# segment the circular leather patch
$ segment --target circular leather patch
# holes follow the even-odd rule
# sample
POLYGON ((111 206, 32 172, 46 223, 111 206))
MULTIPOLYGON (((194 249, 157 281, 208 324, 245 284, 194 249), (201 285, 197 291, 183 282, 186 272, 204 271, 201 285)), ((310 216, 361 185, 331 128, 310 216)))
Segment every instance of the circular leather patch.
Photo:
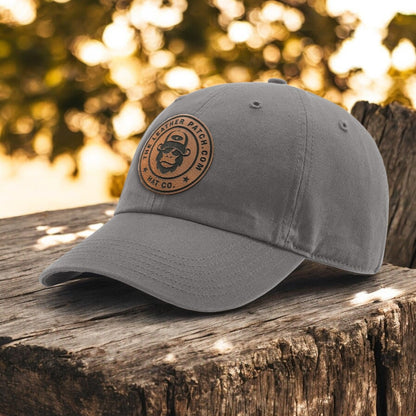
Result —
POLYGON ((168 119, 158 126, 153 132, 142 149, 139 160, 138 169, 141 182, 148 189, 154 192, 164 194, 173 194, 185 191, 199 182, 206 173, 211 164, 213 156, 213 144, 211 135, 208 129, 202 122, 192 115, 182 114, 168 119))

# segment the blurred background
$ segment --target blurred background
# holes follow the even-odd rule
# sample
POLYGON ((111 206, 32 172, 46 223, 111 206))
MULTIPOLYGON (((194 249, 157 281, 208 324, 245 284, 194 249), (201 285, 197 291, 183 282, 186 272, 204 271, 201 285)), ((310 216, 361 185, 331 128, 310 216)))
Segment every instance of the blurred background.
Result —
POLYGON ((395 100, 416 107, 416 0, 292 0, 277 1, 229 0, 0 0, 0 218, 35 212, 118 200, 130 162, 140 138, 154 117, 178 96, 205 87, 225 82, 264 81, 272 77, 285 78, 289 84, 300 87, 322 96, 350 110, 356 101, 363 100, 384 104, 395 100))

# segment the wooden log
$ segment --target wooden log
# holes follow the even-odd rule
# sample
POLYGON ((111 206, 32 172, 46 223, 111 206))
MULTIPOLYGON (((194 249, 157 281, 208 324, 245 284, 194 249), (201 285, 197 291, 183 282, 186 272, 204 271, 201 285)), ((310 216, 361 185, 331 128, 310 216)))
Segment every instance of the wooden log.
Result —
MULTIPOLYGON (((115 205, 103 204, 0 220, 0 415, 66 415, 167 415, 224 415, 387 416, 410 416, 416 414, 416 313, 416 270, 387 264, 375 276, 359 276, 307 262, 273 290, 245 307, 231 311, 213 314, 189 312, 165 303, 121 283, 102 277, 82 279, 51 288, 43 288, 38 282, 38 275, 50 262, 59 257, 110 218, 115 205)), ((388 170, 392 203, 389 237, 401 246, 400 251, 388 242, 387 257, 413 266, 411 240, 414 236, 413 185, 415 148, 411 138, 414 114, 394 103, 389 110, 359 102, 352 111, 369 129, 378 142, 388 170), (405 113, 410 114, 408 132, 404 126, 405 113), (395 126, 390 112, 402 121, 395 126)))
POLYGON ((0 413, 6 416, 21 415, 155 415, 337 415, 416 415, 416 352, 415 347, 416 270, 386 265, 373 277, 354 275, 306 262, 289 278, 266 295, 243 308, 224 313, 208 314, 190 312, 174 307, 120 283, 106 278, 89 278, 50 288, 44 288, 37 282, 38 274, 46 265, 76 244, 100 223, 107 221, 114 206, 109 204, 37 214, 1 220, 0 272, 0 413))
POLYGON ((363 101, 355 103, 351 113, 364 125, 376 141, 382 155, 388 174, 390 202, 390 211, 389 230, 386 247, 385 260, 393 264, 409 267, 416 268, 416 138, 416 111, 397 102, 393 102, 385 107, 363 101))

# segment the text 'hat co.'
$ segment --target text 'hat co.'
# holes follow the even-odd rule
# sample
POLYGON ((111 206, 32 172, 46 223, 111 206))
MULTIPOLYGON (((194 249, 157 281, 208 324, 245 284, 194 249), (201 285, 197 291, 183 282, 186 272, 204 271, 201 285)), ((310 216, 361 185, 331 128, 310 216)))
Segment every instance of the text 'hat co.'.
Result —
POLYGON ((344 109, 316 95, 288 85, 282 80, 271 79, 268 83, 250 82, 216 85, 179 97, 155 118, 146 131, 136 151, 114 216, 102 227, 45 269, 39 279, 44 285, 52 285, 93 273, 116 279, 167 302, 186 309, 210 312, 232 309, 246 304, 266 293, 289 275, 305 258, 354 273, 375 274, 382 264, 387 230, 388 206, 388 185, 383 161, 374 140, 360 123, 344 109))

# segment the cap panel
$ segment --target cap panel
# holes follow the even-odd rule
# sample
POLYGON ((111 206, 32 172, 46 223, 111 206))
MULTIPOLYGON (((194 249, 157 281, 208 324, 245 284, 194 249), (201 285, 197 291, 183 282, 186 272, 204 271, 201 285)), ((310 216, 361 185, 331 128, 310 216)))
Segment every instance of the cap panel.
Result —
POLYGON ((308 113, 308 126, 311 148, 307 155, 305 177, 302 183, 301 197, 297 206, 292 227, 288 236, 287 246, 300 253, 306 253, 308 257, 319 262, 360 273, 375 273, 381 265, 385 244, 388 215, 388 196, 387 179, 384 165, 374 140, 360 123, 352 116, 340 107, 311 93, 302 93, 308 113))
POLYGON ((154 199, 156 194, 146 189, 140 181, 138 173, 138 166, 140 154, 143 148, 153 131, 164 121, 179 113, 177 109, 184 108, 181 101, 185 96, 187 99, 187 108, 189 111, 196 110, 204 106, 210 100, 214 97, 221 88, 221 85, 211 87, 208 91, 203 90, 199 90, 184 96, 179 97, 169 106, 162 111, 151 123, 145 132, 134 154, 129 170, 115 213, 133 211, 151 212, 154 199))
MULTIPOLYGON (((199 119, 210 131, 214 147, 212 165, 199 183, 183 192, 171 195, 156 194, 143 188, 137 176, 137 156, 133 161, 125 188, 130 187, 128 193, 133 197, 127 202, 122 197, 117 211, 151 212, 190 220, 272 243, 283 241, 288 231, 301 175, 305 151, 305 138, 306 124, 303 106, 294 89, 285 85, 256 83, 236 83, 204 89, 207 93, 216 88, 214 95, 199 108, 193 104, 191 95, 185 96, 173 104, 160 120, 161 122, 174 114, 189 114, 199 119), (152 204, 141 203, 142 194, 149 198, 152 193, 152 204)), ((148 131, 154 130, 157 125, 152 125, 148 131)))

